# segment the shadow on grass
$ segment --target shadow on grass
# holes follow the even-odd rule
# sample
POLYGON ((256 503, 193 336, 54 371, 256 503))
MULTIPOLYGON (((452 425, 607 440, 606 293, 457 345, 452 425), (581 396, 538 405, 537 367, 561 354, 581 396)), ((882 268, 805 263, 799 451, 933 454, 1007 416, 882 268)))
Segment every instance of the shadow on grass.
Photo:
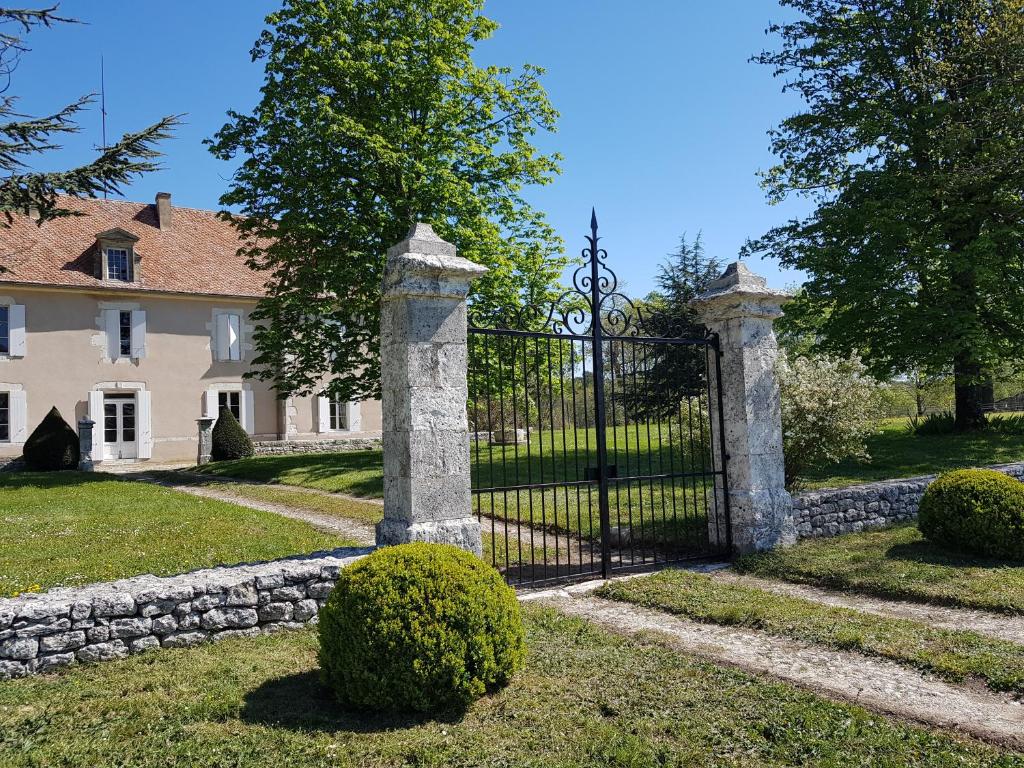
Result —
POLYGON ((922 564, 963 568, 999 569, 1011 567, 1018 568, 1024 565, 1022 562, 993 559, 953 550, 946 549, 927 541, 918 541, 896 544, 886 550, 885 555, 886 559, 916 562, 922 564))
POLYGON ((351 480, 345 484, 344 491, 352 495, 380 498, 383 493, 383 467, 381 450, 351 451, 323 454, 292 454, 280 456, 262 456, 243 460, 215 462, 196 469, 203 474, 264 482, 289 482, 291 473, 302 481, 298 484, 316 487, 328 488, 334 484, 330 482, 340 475, 357 472, 370 473, 365 479, 351 480))
POLYGON ((40 488, 44 489, 76 486, 106 482, 121 482, 127 480, 121 476, 102 472, 57 471, 52 472, 15 471, 11 472, 0 472, 0 487, 5 489, 40 488))
POLYGON ((462 720, 465 712, 457 710, 431 714, 364 713, 345 710, 338 704, 330 690, 321 683, 319 669, 270 680, 247 694, 239 718, 248 723, 305 732, 316 731, 327 733, 345 732, 358 733, 376 733, 410 728, 433 722, 456 724, 462 720))

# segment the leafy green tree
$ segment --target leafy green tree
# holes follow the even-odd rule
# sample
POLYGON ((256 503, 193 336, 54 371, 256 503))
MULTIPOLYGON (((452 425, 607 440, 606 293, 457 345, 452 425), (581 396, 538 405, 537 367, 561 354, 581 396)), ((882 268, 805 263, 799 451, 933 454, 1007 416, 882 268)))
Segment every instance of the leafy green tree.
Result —
POLYGON ((122 186, 138 175, 157 169, 155 144, 169 137, 171 129, 180 121, 172 115, 143 130, 125 135, 113 145, 100 149, 98 157, 88 164, 64 171, 42 172, 30 170, 30 164, 49 151, 58 149, 59 136, 80 132, 76 117, 94 101, 94 96, 87 95, 47 116, 27 117, 16 112, 17 98, 6 93, 19 60, 28 49, 22 37, 36 27, 50 28, 55 24, 75 21, 55 14, 58 9, 54 6, 37 10, 0 7, 0 82, 6 83, 0 90, 0 210, 5 214, 0 226, 8 226, 15 214, 38 213, 40 224, 50 219, 74 214, 60 205, 60 196, 95 197, 101 193, 120 194, 122 186))
POLYGON ((809 274, 804 293, 786 311, 820 318, 821 346, 837 354, 860 353, 879 379, 915 370, 927 375, 954 370, 956 423, 960 430, 982 427, 986 373, 1001 360, 1024 356, 1024 17, 1021 0, 780 0, 801 15, 797 20, 768 27, 782 45, 756 57, 802 97, 807 108, 783 121, 770 137, 779 162, 762 177, 771 201, 801 194, 815 203, 813 214, 776 227, 751 246, 809 274))
POLYGON ((280 394, 318 391, 331 374, 330 392, 347 399, 377 395, 380 384, 378 349, 380 288, 386 249, 403 238, 417 218, 427 221, 465 257, 488 266, 492 272, 475 286, 472 301, 481 309, 545 302, 564 265, 560 242, 542 216, 521 197, 525 186, 548 183, 558 171, 559 156, 540 153, 532 143, 535 133, 554 131, 556 115, 541 84, 542 70, 528 65, 516 72, 504 67, 479 67, 471 60, 475 44, 491 36, 498 25, 481 14, 483 0, 286 0, 282 9, 267 17, 267 26, 253 48, 253 60, 266 66, 262 98, 252 114, 229 113, 229 121, 209 143, 218 158, 244 158, 221 203, 239 208, 246 217, 231 217, 244 240, 243 251, 252 267, 266 274, 270 292, 257 308, 255 377, 271 381, 280 394))
MULTIPOLYGON (((663 418, 676 414, 683 399, 706 394, 705 370, 708 360, 705 347, 698 345, 642 345, 640 358, 625 357, 618 363, 624 368, 622 397, 625 409, 635 417, 663 418)), ((706 330, 689 303, 721 274, 722 264, 705 253, 702 236, 699 232, 691 244, 683 234, 677 248, 661 266, 656 281, 657 289, 638 304, 641 335, 666 338, 702 338, 706 330)), ((615 362, 614 351, 610 357, 615 362)))

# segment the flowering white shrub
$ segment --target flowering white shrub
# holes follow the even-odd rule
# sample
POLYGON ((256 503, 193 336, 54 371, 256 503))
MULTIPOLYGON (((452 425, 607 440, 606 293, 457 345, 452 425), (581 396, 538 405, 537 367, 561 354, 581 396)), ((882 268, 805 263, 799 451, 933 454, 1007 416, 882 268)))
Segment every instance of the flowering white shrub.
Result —
POLYGON ((864 439, 878 430, 883 411, 880 394, 885 386, 867 374, 866 368, 857 355, 844 359, 822 354, 792 356, 785 353, 780 354, 777 369, 780 384, 784 443, 786 484, 791 488, 808 468, 833 463, 851 457, 869 459, 864 439))

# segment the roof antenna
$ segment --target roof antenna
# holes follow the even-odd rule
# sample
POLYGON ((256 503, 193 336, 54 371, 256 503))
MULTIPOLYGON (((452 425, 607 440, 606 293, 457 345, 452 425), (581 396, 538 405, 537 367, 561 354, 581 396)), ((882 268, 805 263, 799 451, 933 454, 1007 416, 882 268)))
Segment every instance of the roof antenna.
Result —
MULTIPOLYGON (((102 149, 104 153, 107 149, 106 124, 106 119, 107 115, 105 103, 105 81, 104 58, 101 53, 101 120, 102 142, 102 149)), ((107 191, 104 187, 103 196, 107 200, 107 191)))

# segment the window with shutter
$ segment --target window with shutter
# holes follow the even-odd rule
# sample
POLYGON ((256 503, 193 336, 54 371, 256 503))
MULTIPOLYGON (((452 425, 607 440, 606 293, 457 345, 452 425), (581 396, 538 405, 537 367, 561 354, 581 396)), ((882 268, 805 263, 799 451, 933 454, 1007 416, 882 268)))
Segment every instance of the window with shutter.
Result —
POLYGON ((239 314, 224 312, 216 315, 214 326, 214 347, 217 361, 241 361, 241 326, 239 314))

